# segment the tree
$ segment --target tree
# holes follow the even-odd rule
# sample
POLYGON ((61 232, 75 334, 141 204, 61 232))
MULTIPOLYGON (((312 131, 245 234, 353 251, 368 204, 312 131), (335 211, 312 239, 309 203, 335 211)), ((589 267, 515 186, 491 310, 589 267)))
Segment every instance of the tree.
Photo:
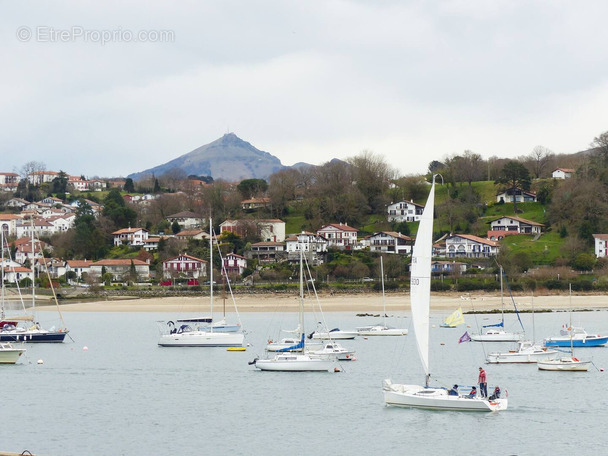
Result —
POLYGON ((367 200, 371 213, 384 213, 386 202, 386 195, 391 182, 397 175, 396 170, 389 165, 385 160, 383 156, 378 155, 368 150, 364 150, 358 155, 347 160, 352 167, 352 174, 356 186, 360 192, 367 200))
POLYGON ((485 166, 481 155, 473 152, 469 150, 465 150, 463 154, 455 156, 446 160, 446 165, 448 169, 448 178, 452 183, 461 182, 467 182, 471 188, 473 180, 474 181, 482 180, 485 174, 485 166))
POLYGON ((67 190, 68 179, 68 175, 64 171, 60 171, 57 177, 53 179, 51 187, 51 192, 57 194, 65 194, 67 190))
POLYGON ((135 225, 137 218, 137 213, 132 209, 127 206, 120 192, 117 188, 112 188, 104 200, 104 208, 102 214, 110 219, 117 228, 123 228, 135 225))
POLYGON ((598 136, 594 138, 594 139, 590 145, 597 150, 597 154, 601 159, 604 165, 604 166, 608 166, 608 131, 602 133, 598 136))
POLYGON ((135 188, 134 183, 132 178, 127 178, 125 181, 124 187, 124 191, 129 193, 133 193, 135 192, 135 188))
POLYGON ((178 234, 181 230, 181 228, 176 219, 172 224, 171 227, 171 231, 172 229, 173 234, 178 234))
POLYGON ((237 184, 237 189, 240 193, 244 199, 250 199, 254 197, 265 193, 268 189, 268 183, 263 179, 246 179, 237 184))
POLYGON ((538 145, 533 149, 531 153, 527 158, 531 164, 532 169, 534 174, 536 178, 540 178, 547 167, 549 163, 554 156, 554 153, 549 149, 545 147, 538 145))
POLYGON ((518 189, 525 190, 529 190, 531 185, 531 178, 528 170, 522 163, 511 160, 504 165, 497 180, 494 182, 497 184, 502 184, 507 186, 507 190, 511 190, 513 197, 514 214, 518 214, 516 193, 518 189))

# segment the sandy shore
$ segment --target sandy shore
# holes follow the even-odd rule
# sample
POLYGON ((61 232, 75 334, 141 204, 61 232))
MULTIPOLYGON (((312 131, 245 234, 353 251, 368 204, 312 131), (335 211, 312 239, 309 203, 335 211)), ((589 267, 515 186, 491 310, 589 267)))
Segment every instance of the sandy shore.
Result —
MULTIPOLYGON (((187 297, 168 297, 145 299, 118 298, 103 301, 68 303, 61 303, 62 312, 209 312, 209 298, 187 297)), ((566 310, 570 308, 595 310, 608 308, 608 295, 581 295, 570 298, 566 295, 538 296, 523 295, 514 297, 518 307, 522 311, 549 309, 556 310, 566 310)), ((501 306, 501 299, 499 295, 477 294, 472 293, 467 295, 441 293, 432 295, 431 308, 435 311, 450 311, 462 306, 463 312, 500 310, 501 306)), ((382 300, 379 294, 347 294, 343 295, 320 295, 319 301, 324 312, 378 313, 382 311, 382 300)), ((236 295, 235 299, 239 312, 297 312, 298 300, 297 295, 257 295, 236 295)), ((409 310, 409 293, 386 295, 387 313, 401 312, 409 310)), ((510 298, 504 297, 505 309, 513 310, 510 298)), ((38 310, 56 311, 53 305, 38 307, 38 310)), ((221 299, 215 299, 215 310, 220 309, 222 305, 221 299)), ((228 312, 235 310, 230 299, 226 303, 228 312)), ((306 310, 310 310, 312 305, 311 298, 306 298, 306 310)))

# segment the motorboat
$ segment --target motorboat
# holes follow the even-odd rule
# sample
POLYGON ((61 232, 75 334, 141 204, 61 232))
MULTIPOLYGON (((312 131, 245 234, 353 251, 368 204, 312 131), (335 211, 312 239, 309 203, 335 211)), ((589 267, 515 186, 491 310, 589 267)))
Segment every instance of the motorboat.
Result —
POLYGON ((329 331, 316 331, 311 334, 311 339, 326 340, 351 340, 360 334, 356 331, 346 331, 335 328, 329 331))
POLYGON ((556 350, 549 349, 539 344, 536 344, 531 341, 519 341, 517 349, 506 352, 499 352, 489 353, 486 358, 486 362, 491 364, 514 363, 535 363, 539 361, 549 360, 556 357, 558 353, 556 350))
POLYGON ((589 334, 581 327, 577 327, 567 326, 569 327, 562 328, 560 336, 551 337, 544 340, 544 345, 548 347, 570 347, 571 345, 574 347, 604 347, 608 342, 608 336, 605 336, 597 334, 589 334))
POLYGON ((5 342, 0 342, 0 364, 15 364, 23 354, 27 349, 20 347, 14 347, 11 343, 5 342))
POLYGON ((573 356, 568 356, 555 359, 548 360, 538 361, 537 365, 539 370, 550 371, 588 371, 591 361, 583 361, 573 356))
POLYGON ((340 361, 350 361, 354 360, 355 356, 355 350, 350 350, 335 342, 330 342, 325 344, 319 349, 314 349, 308 350, 308 354, 312 356, 323 356, 332 357, 340 361))

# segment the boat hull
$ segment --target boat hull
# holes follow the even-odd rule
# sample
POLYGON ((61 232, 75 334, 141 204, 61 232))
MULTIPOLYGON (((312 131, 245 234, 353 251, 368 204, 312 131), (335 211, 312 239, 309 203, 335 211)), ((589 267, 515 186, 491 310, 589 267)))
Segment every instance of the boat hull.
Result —
POLYGON ((321 357, 315 358, 306 355, 290 354, 288 355, 278 355, 270 359, 258 360, 255 361, 255 367, 263 371, 301 372, 322 371, 328 371, 334 366, 334 360, 321 357))
POLYGON ((316 332, 312 334, 312 339, 323 340, 350 340, 355 338, 360 333, 353 331, 334 331, 332 332, 316 332))
POLYGON ((535 363, 539 361, 554 359, 558 354, 557 350, 547 349, 535 344, 533 345, 528 342, 520 342, 520 349, 501 353, 489 353, 485 361, 490 364, 525 363, 535 363))
POLYGON ((0 349, 0 364, 15 364, 23 353, 26 351, 24 348, 15 348, 8 344, 4 344, 0 349))
POLYGON ((187 333, 169 334, 161 335, 157 345, 164 347, 239 347, 243 345, 244 338, 244 334, 240 333, 218 332, 192 331, 187 333))
POLYGON ((507 409, 508 405, 508 399, 504 398, 494 400, 490 400, 479 397, 472 398, 468 398, 461 396, 454 396, 448 395, 446 390, 441 388, 426 388, 422 386, 415 385, 393 384, 389 380, 385 380, 383 391, 385 404, 389 406, 447 411, 493 412, 507 409))
POLYGON ((551 360, 539 362, 537 364, 539 370, 552 371, 560 371, 581 372, 588 371, 591 361, 581 361, 575 358, 563 358, 556 360, 551 360))
POLYGON ((523 334, 511 333, 498 333, 496 334, 474 334, 470 335, 472 341, 477 342, 519 342, 524 338, 523 334))
POLYGON ((588 337, 584 339, 574 339, 570 340, 567 336, 566 338, 554 338, 546 339, 544 344, 548 347, 601 347, 605 346, 608 342, 608 337, 604 337, 592 338, 588 337))
POLYGON ((408 334, 408 329, 393 328, 389 328, 381 326, 373 326, 375 327, 363 328, 358 329, 357 331, 360 336, 403 336, 408 334))
POLYGON ((47 331, 42 332, 32 331, 19 331, 15 332, 12 331, 8 332, 0 332, 0 342, 16 342, 39 343, 63 343, 68 331, 59 332, 47 331))

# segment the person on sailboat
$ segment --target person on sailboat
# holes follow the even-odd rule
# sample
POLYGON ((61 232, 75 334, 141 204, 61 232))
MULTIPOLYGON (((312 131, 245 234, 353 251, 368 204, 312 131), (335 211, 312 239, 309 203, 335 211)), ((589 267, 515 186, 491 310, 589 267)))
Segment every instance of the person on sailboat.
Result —
POLYGON ((478 383, 480 386, 480 393, 481 397, 486 398, 488 394, 487 393, 487 378, 485 370, 481 367, 479 367, 479 372, 478 383))
POLYGON ((475 386, 473 386, 469 394, 466 396, 464 397, 471 398, 475 398, 477 393, 477 390, 475 386))
POLYGON ((496 386, 493 393, 489 398, 489 400, 493 400, 501 398, 500 397, 501 391, 499 387, 500 386, 496 386))
POLYGON ((458 385, 456 384, 448 391, 448 395, 453 396, 458 396, 459 394, 458 389, 458 385))

